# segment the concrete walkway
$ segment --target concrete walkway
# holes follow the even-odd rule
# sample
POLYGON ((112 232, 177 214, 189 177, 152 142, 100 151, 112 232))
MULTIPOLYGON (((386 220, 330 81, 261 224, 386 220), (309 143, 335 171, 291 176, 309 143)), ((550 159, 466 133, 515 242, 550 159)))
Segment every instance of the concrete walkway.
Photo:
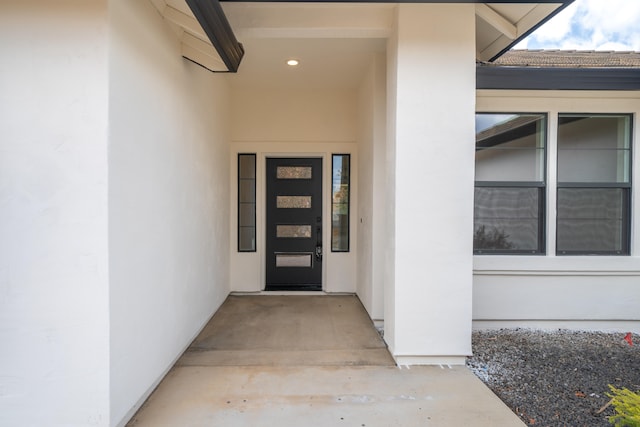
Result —
POLYGON ((228 299, 141 409, 130 422, 130 426, 371 426, 524 426, 522 422, 479 380, 464 367, 396 367, 357 297, 351 296, 262 296, 232 296, 228 299))

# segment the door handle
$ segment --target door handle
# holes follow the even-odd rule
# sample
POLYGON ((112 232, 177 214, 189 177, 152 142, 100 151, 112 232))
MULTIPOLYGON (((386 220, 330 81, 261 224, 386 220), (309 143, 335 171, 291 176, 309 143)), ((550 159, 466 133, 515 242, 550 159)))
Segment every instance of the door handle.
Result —
POLYGON ((315 255, 317 260, 320 261, 322 260, 322 251, 323 253, 322 244, 322 229, 321 227, 317 227, 317 234, 316 232, 317 243, 315 249, 315 255))

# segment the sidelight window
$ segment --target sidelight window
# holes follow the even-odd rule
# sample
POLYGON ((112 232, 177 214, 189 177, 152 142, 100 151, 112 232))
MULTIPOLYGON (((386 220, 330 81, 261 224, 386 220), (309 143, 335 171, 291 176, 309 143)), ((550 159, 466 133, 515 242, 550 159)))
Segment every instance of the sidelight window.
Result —
POLYGON ((349 252, 349 233, 350 201, 350 154, 334 154, 332 157, 332 216, 331 239, 331 248, 333 252, 349 252))
POLYGON ((256 252, 256 154, 238 154, 238 252, 256 252))

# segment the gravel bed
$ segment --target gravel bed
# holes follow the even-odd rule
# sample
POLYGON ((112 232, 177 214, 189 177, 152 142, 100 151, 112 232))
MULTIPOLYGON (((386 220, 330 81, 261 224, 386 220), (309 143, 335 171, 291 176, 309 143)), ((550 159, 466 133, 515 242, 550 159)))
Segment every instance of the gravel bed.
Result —
POLYGON ((565 331, 546 332, 521 329, 473 332, 473 357, 468 358, 467 365, 495 394, 519 416, 526 425, 587 427, 610 426, 607 418, 615 412, 611 406, 599 413, 597 412, 611 400, 606 396, 609 384, 619 388, 625 387, 633 391, 640 391, 640 336, 632 334, 633 346, 624 340, 625 334, 565 331))

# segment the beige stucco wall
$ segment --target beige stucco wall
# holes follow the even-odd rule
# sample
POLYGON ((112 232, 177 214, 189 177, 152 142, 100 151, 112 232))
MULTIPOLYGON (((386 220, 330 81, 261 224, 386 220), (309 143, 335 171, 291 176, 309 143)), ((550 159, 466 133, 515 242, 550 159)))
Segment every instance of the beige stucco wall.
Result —
POLYGON ((109 186, 110 350, 110 406, 113 425, 127 420, 139 406, 224 300, 229 292, 228 214, 229 192, 226 183, 229 172, 229 93, 225 75, 214 74, 182 58, 176 36, 148 1, 111 0, 109 5, 110 17, 109 58, 109 186))
POLYGON ((0 111, 0 298, 0 425, 40 425, 56 426, 85 425, 108 426, 110 422, 109 405, 109 323, 107 205, 108 176, 107 167, 107 108, 108 104, 107 59, 107 1, 37 1, 0 1, 0 111))
POLYGON ((0 289, 0 336, 3 341, 0 357, 0 425, 117 425, 125 423, 228 294, 228 188, 225 184, 229 173, 229 92, 224 76, 215 75, 181 58, 178 39, 150 3, 121 1, 35 1, 5 1, 0 4, 0 50, 7 59, 0 67, 0 82, 2 94, 0 177, 1 234, 0 289))
POLYGON ((357 257, 357 283, 356 290, 359 297, 372 319, 381 321, 384 316, 384 270, 386 246, 384 238, 386 223, 386 193, 385 189, 386 159, 386 56, 381 53, 372 58, 358 91, 358 147, 359 157, 358 180, 359 184, 358 192, 353 194, 358 197, 358 211, 354 213, 357 219, 358 252, 357 257))

